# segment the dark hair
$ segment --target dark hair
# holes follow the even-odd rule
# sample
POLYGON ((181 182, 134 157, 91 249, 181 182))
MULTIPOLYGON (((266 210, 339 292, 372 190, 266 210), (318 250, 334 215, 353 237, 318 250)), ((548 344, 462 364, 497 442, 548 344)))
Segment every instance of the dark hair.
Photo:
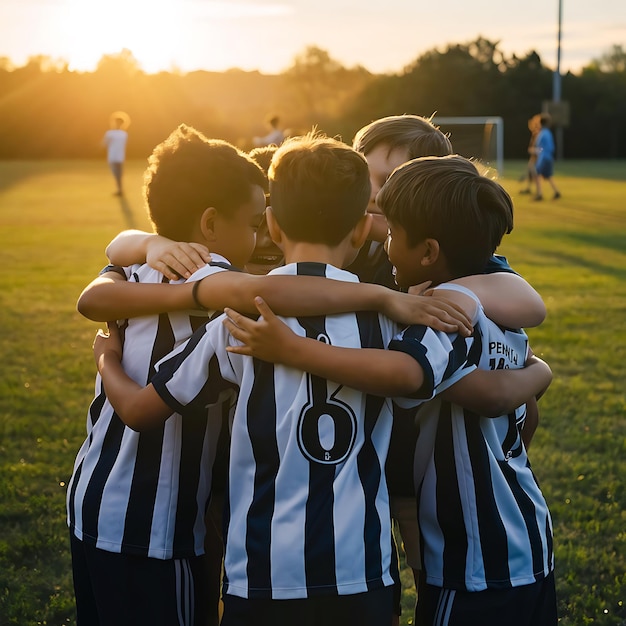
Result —
POLYGON ((342 241, 365 213, 371 192, 368 167, 364 157, 342 142, 316 133, 310 133, 304 136, 289 139, 275 152, 269 172, 270 195, 272 210, 280 226, 287 236, 296 241, 334 245, 342 241))
POLYGON ((182 124, 164 141, 156 146, 148 160, 149 165, 144 174, 143 192, 149 215, 155 229, 160 234, 175 240, 186 240, 207 207, 213 207, 227 215, 233 214, 239 207, 251 199, 252 185, 266 187, 266 178, 260 166, 244 153, 225 141, 207 138, 194 128, 182 124))
POLYGON ((408 245, 413 246, 427 238, 437 239, 453 278, 483 272, 490 257, 495 251, 503 236, 513 230, 513 205, 509 194, 496 182, 480 174, 472 162, 458 155, 441 157, 426 157, 412 160, 396 169, 382 188, 377 197, 377 203, 389 221, 398 225, 406 231, 408 245))
POLYGON ((552 118, 550 114, 546 113, 541 113, 539 119, 540 119, 540 123, 542 128, 551 126, 552 122, 552 118))
POLYGON ((390 152, 396 148, 403 147, 407 149, 409 159, 425 156, 445 156, 454 153, 449 137, 433 124, 431 120, 417 115, 406 114, 386 117, 375 120, 358 131, 353 140, 354 149, 366 155, 378 145, 383 144, 388 146, 390 152))
POLYGON ((278 147, 274 144, 258 147, 251 150, 248 154, 263 170, 267 175, 269 168, 272 158, 278 147))

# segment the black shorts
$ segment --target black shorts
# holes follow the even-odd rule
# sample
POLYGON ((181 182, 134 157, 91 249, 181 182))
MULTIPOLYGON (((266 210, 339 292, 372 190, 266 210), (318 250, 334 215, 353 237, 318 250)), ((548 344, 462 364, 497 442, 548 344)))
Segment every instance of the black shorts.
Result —
POLYGON ((345 626, 349 624, 357 624, 361 626, 388 626, 392 620, 393 587, 386 587, 381 589, 353 595, 333 596, 326 595, 303 599, 285 600, 265 600, 247 599, 229 595, 224 596, 224 614, 220 626, 345 626))
POLYGON ((557 617, 554 572, 544 579, 533 584, 502 590, 488 590, 477 592, 470 592, 447 589, 425 584, 420 586, 415 618, 415 626, 503 626, 556 626, 558 621, 557 617))
POLYGON ((208 617, 208 586, 204 556, 165 560, 108 552, 81 541, 70 532, 71 552, 77 615, 77 626, 137 626, 144 623, 153 626, 206 626, 208 617))

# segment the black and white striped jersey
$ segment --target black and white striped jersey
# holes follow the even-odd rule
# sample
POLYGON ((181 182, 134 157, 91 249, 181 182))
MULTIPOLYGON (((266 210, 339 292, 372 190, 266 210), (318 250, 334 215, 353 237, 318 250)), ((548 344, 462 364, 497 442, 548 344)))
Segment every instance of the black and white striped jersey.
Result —
MULTIPOLYGON (((298 370, 227 352, 225 348, 236 343, 218 318, 194 335, 188 343, 160 365, 152 384, 169 406, 185 415, 215 402, 222 392, 234 384, 240 391, 232 427, 229 474, 224 592, 241 597, 284 599, 309 597, 322 594, 348 595, 393 584, 389 566, 393 557, 388 496, 384 471, 393 415, 390 400, 368 395, 298 370)), ((337 346, 385 348, 398 330, 395 324, 374 312, 283 319, 295 333, 337 346)), ((428 329, 422 338, 426 348, 417 360, 430 373, 422 393, 429 398, 436 383, 456 373, 448 367, 451 347, 447 336, 428 329)), ((298 263, 279 268, 271 273, 319 275, 338 280, 357 282, 354 274, 318 263, 298 263)))
MULTIPOLYGON (((531 584, 547 576, 553 568, 552 524, 548 507, 532 471, 520 434, 526 413, 525 404, 510 414, 494 418, 481 417, 460 407, 436 398, 420 408, 418 414, 419 435, 415 455, 415 473, 424 570, 429 584, 446 588, 476 591, 507 588, 531 584)), ((475 342, 471 358, 481 369, 522 368, 527 358, 528 340, 524 331, 501 328, 489 320, 480 307, 475 323, 475 342)), ((448 287, 468 292, 459 286, 448 287)))
MULTIPOLYGON (((140 434, 125 426, 108 402, 99 375, 95 384, 95 397, 90 406, 87 419, 87 437, 77 455, 67 494, 67 518, 70 529, 78 539, 91 543, 100 549, 161 559, 180 558, 202 554, 205 530, 204 513, 210 497, 211 471, 221 419, 210 419, 206 411, 184 419, 175 414, 158 427, 140 434)), ((127 319, 123 324, 124 338, 123 367, 127 374, 141 385, 147 385, 155 371, 155 364, 177 346, 188 339, 196 328, 206 323, 208 312, 189 311, 127 319)), ((146 283, 168 282, 163 275, 146 265, 123 268, 129 282, 146 283)), ((226 259, 214 259, 218 265, 206 265, 188 280, 196 280, 225 268, 226 259)), ((215 406, 211 410, 220 414, 229 407, 215 406)))

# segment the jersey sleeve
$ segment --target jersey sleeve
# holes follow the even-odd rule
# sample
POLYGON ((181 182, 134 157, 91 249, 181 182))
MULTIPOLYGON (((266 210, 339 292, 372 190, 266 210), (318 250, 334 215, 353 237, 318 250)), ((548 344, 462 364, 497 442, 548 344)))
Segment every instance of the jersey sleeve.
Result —
POLYGON ((112 264, 108 264, 99 272, 98 276, 101 276, 107 273, 112 272, 116 273, 121 276, 124 280, 128 280, 129 274, 126 272, 124 267, 117 265, 112 264))
POLYGON ((223 315, 197 329, 190 339, 157 363, 157 372, 152 379, 152 384, 165 403, 176 412, 182 415, 205 411, 207 407, 224 402, 226 397, 236 392, 241 375, 242 360, 239 355, 232 355, 225 350, 230 336, 222 323, 223 315))
POLYGON ((404 352, 415 359, 422 368, 424 373, 424 382, 421 388, 409 398, 395 398, 394 401, 405 408, 419 404, 434 397, 477 368, 477 362, 474 356, 474 337, 464 338, 457 334, 448 334, 420 325, 414 325, 406 328, 390 342, 389 349, 404 352))

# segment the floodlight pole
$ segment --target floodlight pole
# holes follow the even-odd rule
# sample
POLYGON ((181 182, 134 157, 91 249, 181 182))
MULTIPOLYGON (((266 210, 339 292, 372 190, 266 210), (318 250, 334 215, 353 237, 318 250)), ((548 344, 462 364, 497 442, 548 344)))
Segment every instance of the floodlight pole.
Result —
MULTIPOLYGON (((553 102, 560 103, 561 99, 561 51, 562 29, 562 0, 558 0, 558 20, 557 43, 557 61, 556 70, 553 75, 553 102)), ((556 156, 558 160, 562 160, 563 156, 563 128, 560 124, 555 128, 556 140, 556 156)))

